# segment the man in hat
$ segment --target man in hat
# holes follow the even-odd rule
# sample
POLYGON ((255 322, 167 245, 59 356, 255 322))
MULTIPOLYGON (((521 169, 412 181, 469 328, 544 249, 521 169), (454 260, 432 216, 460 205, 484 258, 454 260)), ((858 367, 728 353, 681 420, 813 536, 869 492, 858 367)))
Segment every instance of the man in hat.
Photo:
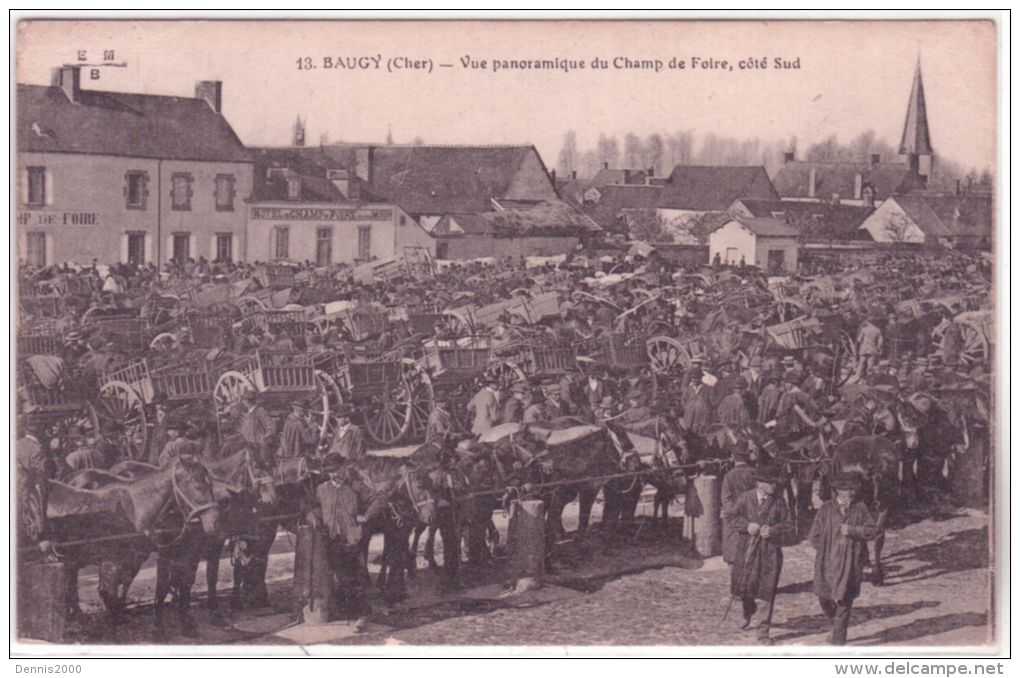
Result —
POLYGON ((744 393, 745 403, 752 420, 757 420, 758 412, 758 401, 764 388, 764 372, 762 368, 762 361, 761 357, 756 355, 751 357, 748 362, 748 367, 743 371, 741 376, 743 376, 748 386, 744 393))
POLYGON ((639 386, 635 385, 627 391, 627 407, 620 414, 617 418, 622 425, 635 425, 648 420, 652 418, 652 412, 650 408, 643 404, 644 398, 644 394, 639 386))
POLYGON ((361 632, 371 611, 366 598, 365 569, 361 560, 361 542, 364 535, 362 526, 384 510, 387 502, 387 496, 378 494, 365 510, 349 474, 347 459, 335 452, 330 452, 323 460, 322 471, 328 476, 328 480, 318 485, 316 492, 317 505, 306 515, 307 522, 315 529, 322 529, 327 537, 329 562, 333 572, 337 602, 356 616, 355 629, 361 632))
POLYGON ((594 414, 601 406, 601 402, 607 394, 605 381, 600 371, 592 370, 589 373, 582 387, 582 403, 587 406, 587 411, 594 414))
POLYGON ((531 398, 523 413, 522 422, 526 425, 538 422, 543 421, 545 416, 545 399, 541 389, 537 388, 532 390, 531 398))
POLYGON ((274 433, 275 426, 267 411, 258 401, 258 394, 252 387, 246 387, 242 395, 238 410, 238 431, 242 438, 263 460, 268 461, 268 444, 274 433))
POLYGON ((728 426, 739 427, 748 423, 752 420, 745 401, 746 380, 741 376, 730 379, 731 393, 723 398, 718 409, 719 422, 728 426))
POLYGON ((433 405, 426 426, 426 442, 442 441, 454 431, 454 423, 447 404, 444 400, 438 398, 433 401, 433 405))
POLYGON ((857 364, 856 377, 858 381, 868 374, 869 370, 873 368, 882 351, 883 345, 883 336, 881 331, 871 318, 867 318, 860 327, 857 336, 858 360, 857 364))
POLYGON ((714 421, 714 410, 711 403, 710 389, 702 380, 703 375, 700 369, 690 371, 689 382, 682 395, 681 402, 683 409, 683 417, 686 429, 698 434, 705 434, 714 421))
POLYGON ((814 590, 824 613, 833 626, 828 641, 834 645, 844 645, 854 600, 859 596, 864 567, 867 560, 867 541, 878 536, 878 528, 867 507, 856 496, 860 481, 855 473, 839 473, 832 482, 836 497, 824 503, 817 513, 810 532, 810 541, 816 552, 814 582, 814 590))
POLYGON ((772 466, 758 469, 752 474, 757 487, 739 496, 726 515, 727 523, 737 543, 736 556, 731 574, 731 596, 741 599, 744 622, 742 628, 756 630, 759 643, 771 646, 774 642, 769 636, 776 592, 783 564, 782 546, 796 532, 787 504, 779 492, 780 476, 778 467, 772 466))
POLYGON ((157 461, 158 465, 162 467, 171 463, 176 459, 181 457, 190 458, 197 457, 200 451, 197 441, 200 436, 199 432, 194 425, 186 425, 182 420, 174 420, 168 425, 169 439, 160 454, 157 461))
POLYGON ((353 422, 354 409, 349 405, 343 404, 336 414, 337 427, 328 453, 340 454, 347 462, 357 462, 367 455, 367 447, 364 433, 361 427, 353 422))
POLYGON ((152 431, 148 443, 149 447, 145 461, 154 465, 159 465, 159 456, 169 439, 168 428, 168 416, 167 399, 164 393, 154 395, 153 402, 155 414, 152 431))
POLYGON ((472 398, 467 407, 468 411, 473 418, 471 432, 476 435, 481 435, 494 427, 499 420, 499 397, 496 389, 498 381, 490 375, 485 377, 483 386, 472 398))
POLYGON ((617 415, 617 408, 615 399, 610 395, 605 395, 593 411, 594 421, 599 424, 615 419, 617 415))
POLYGON ((279 460, 299 457, 305 454, 307 448, 316 444, 318 438, 313 432, 308 420, 309 414, 309 409, 306 403, 300 400, 294 400, 291 404, 291 410, 286 419, 282 429, 278 456, 279 460))
POLYGON ((734 511, 737 500, 745 493, 755 488, 755 482, 752 476, 753 471, 750 465, 750 457, 745 445, 732 451, 733 468, 723 476, 720 492, 723 522, 723 537, 722 550, 724 562, 732 566, 735 561, 737 554, 738 542, 737 535, 730 525, 728 516, 734 511))
POLYGON ((783 393, 779 401, 776 417, 785 432, 798 432, 814 425, 818 407, 812 399, 800 386, 801 376, 795 372, 789 370, 784 376, 783 393))
POLYGON ((526 406, 525 400, 528 394, 528 388, 526 383, 519 381, 513 384, 511 388, 511 393, 503 407, 501 419, 501 423, 521 423, 523 420, 523 413, 526 406))
POLYGON ((63 356, 65 362, 72 364, 77 364, 80 359, 87 353, 88 347, 84 340, 80 331, 73 330, 68 332, 64 339, 63 356))
POLYGON ((772 421, 776 418, 779 402, 783 392, 779 385, 779 376, 774 372, 768 372, 763 375, 763 381, 764 385, 757 404, 757 421, 762 424, 772 421))

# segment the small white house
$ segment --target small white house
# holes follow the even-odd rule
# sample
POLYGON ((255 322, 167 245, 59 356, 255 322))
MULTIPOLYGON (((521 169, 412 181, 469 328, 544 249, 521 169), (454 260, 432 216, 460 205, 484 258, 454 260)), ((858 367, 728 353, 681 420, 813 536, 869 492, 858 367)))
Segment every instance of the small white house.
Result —
POLYGON ((799 230, 781 220, 772 218, 753 218, 742 216, 732 216, 726 218, 708 234, 710 262, 727 264, 756 266, 771 274, 795 273, 798 265, 799 230))

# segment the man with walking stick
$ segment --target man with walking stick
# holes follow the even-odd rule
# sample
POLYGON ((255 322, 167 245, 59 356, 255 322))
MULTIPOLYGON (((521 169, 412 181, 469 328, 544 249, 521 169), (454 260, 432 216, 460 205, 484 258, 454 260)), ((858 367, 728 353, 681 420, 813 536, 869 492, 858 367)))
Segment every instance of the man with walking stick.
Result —
POLYGON ((737 542, 737 554, 731 574, 731 596, 741 599, 743 611, 743 629, 756 629, 759 644, 771 645, 775 642, 769 637, 774 601, 783 563, 782 546, 796 534, 787 504, 777 490, 780 483, 779 469, 774 466, 757 469, 754 473, 755 488, 742 494, 727 511, 726 522, 737 542))

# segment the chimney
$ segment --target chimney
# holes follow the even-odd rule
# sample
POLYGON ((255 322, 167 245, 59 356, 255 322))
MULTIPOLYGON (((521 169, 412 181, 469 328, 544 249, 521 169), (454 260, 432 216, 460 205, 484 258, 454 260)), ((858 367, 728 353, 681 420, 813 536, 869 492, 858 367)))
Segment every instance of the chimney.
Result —
POLYGON ((631 170, 629 169, 624 169, 623 172, 623 184, 630 184, 631 176, 631 170))
POLYGON ((795 160, 795 153, 792 151, 787 151, 783 153, 783 160, 784 164, 792 162, 795 160))
POLYGON ((859 200, 862 196, 863 180, 863 176, 861 172, 856 172, 854 176, 854 184, 853 195, 854 199, 859 200))
POLYGON ((195 91, 195 98, 199 99, 203 99, 207 102, 214 112, 218 114, 222 113, 222 81, 200 81, 196 84, 195 91))
POLYGON ((374 182, 374 162, 375 146, 356 147, 354 154, 354 174, 367 184, 371 186, 374 182))
POLYGON ((960 197, 961 193, 961 180, 957 179, 955 182, 955 195, 960 197))
POLYGON ((577 178, 577 172, 576 170, 572 170, 570 173, 570 178, 576 180, 577 178))
POLYGON ((870 167, 874 167, 880 163, 881 159, 880 154, 876 153, 871 153, 870 156, 870 161, 869 163, 870 167))
POLYGON ((646 170, 646 177, 651 178, 655 177, 655 167, 654 166, 650 167, 646 170))
POLYGON ((80 99, 80 67, 76 66, 64 66, 53 70, 53 86, 59 87, 71 103, 78 103, 80 99))
POLYGON ((816 168, 812 166, 809 170, 808 185, 808 197, 814 198, 816 190, 816 168))
POLYGON ((609 169, 609 164, 608 162, 604 162, 603 164, 603 168, 605 169, 609 169))

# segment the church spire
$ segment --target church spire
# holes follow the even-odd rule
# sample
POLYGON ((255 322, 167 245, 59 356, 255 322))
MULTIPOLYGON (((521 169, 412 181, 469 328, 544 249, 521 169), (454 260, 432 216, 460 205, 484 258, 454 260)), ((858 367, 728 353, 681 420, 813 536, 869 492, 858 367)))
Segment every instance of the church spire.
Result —
POLYGON ((919 54, 915 71, 899 153, 908 156, 913 166, 917 161, 918 157, 923 155, 932 156, 933 152, 928 125, 925 98, 921 70, 920 56, 919 54))
POLYGON ((292 145, 296 147, 303 147, 305 144, 305 121, 298 115, 293 126, 292 145))

